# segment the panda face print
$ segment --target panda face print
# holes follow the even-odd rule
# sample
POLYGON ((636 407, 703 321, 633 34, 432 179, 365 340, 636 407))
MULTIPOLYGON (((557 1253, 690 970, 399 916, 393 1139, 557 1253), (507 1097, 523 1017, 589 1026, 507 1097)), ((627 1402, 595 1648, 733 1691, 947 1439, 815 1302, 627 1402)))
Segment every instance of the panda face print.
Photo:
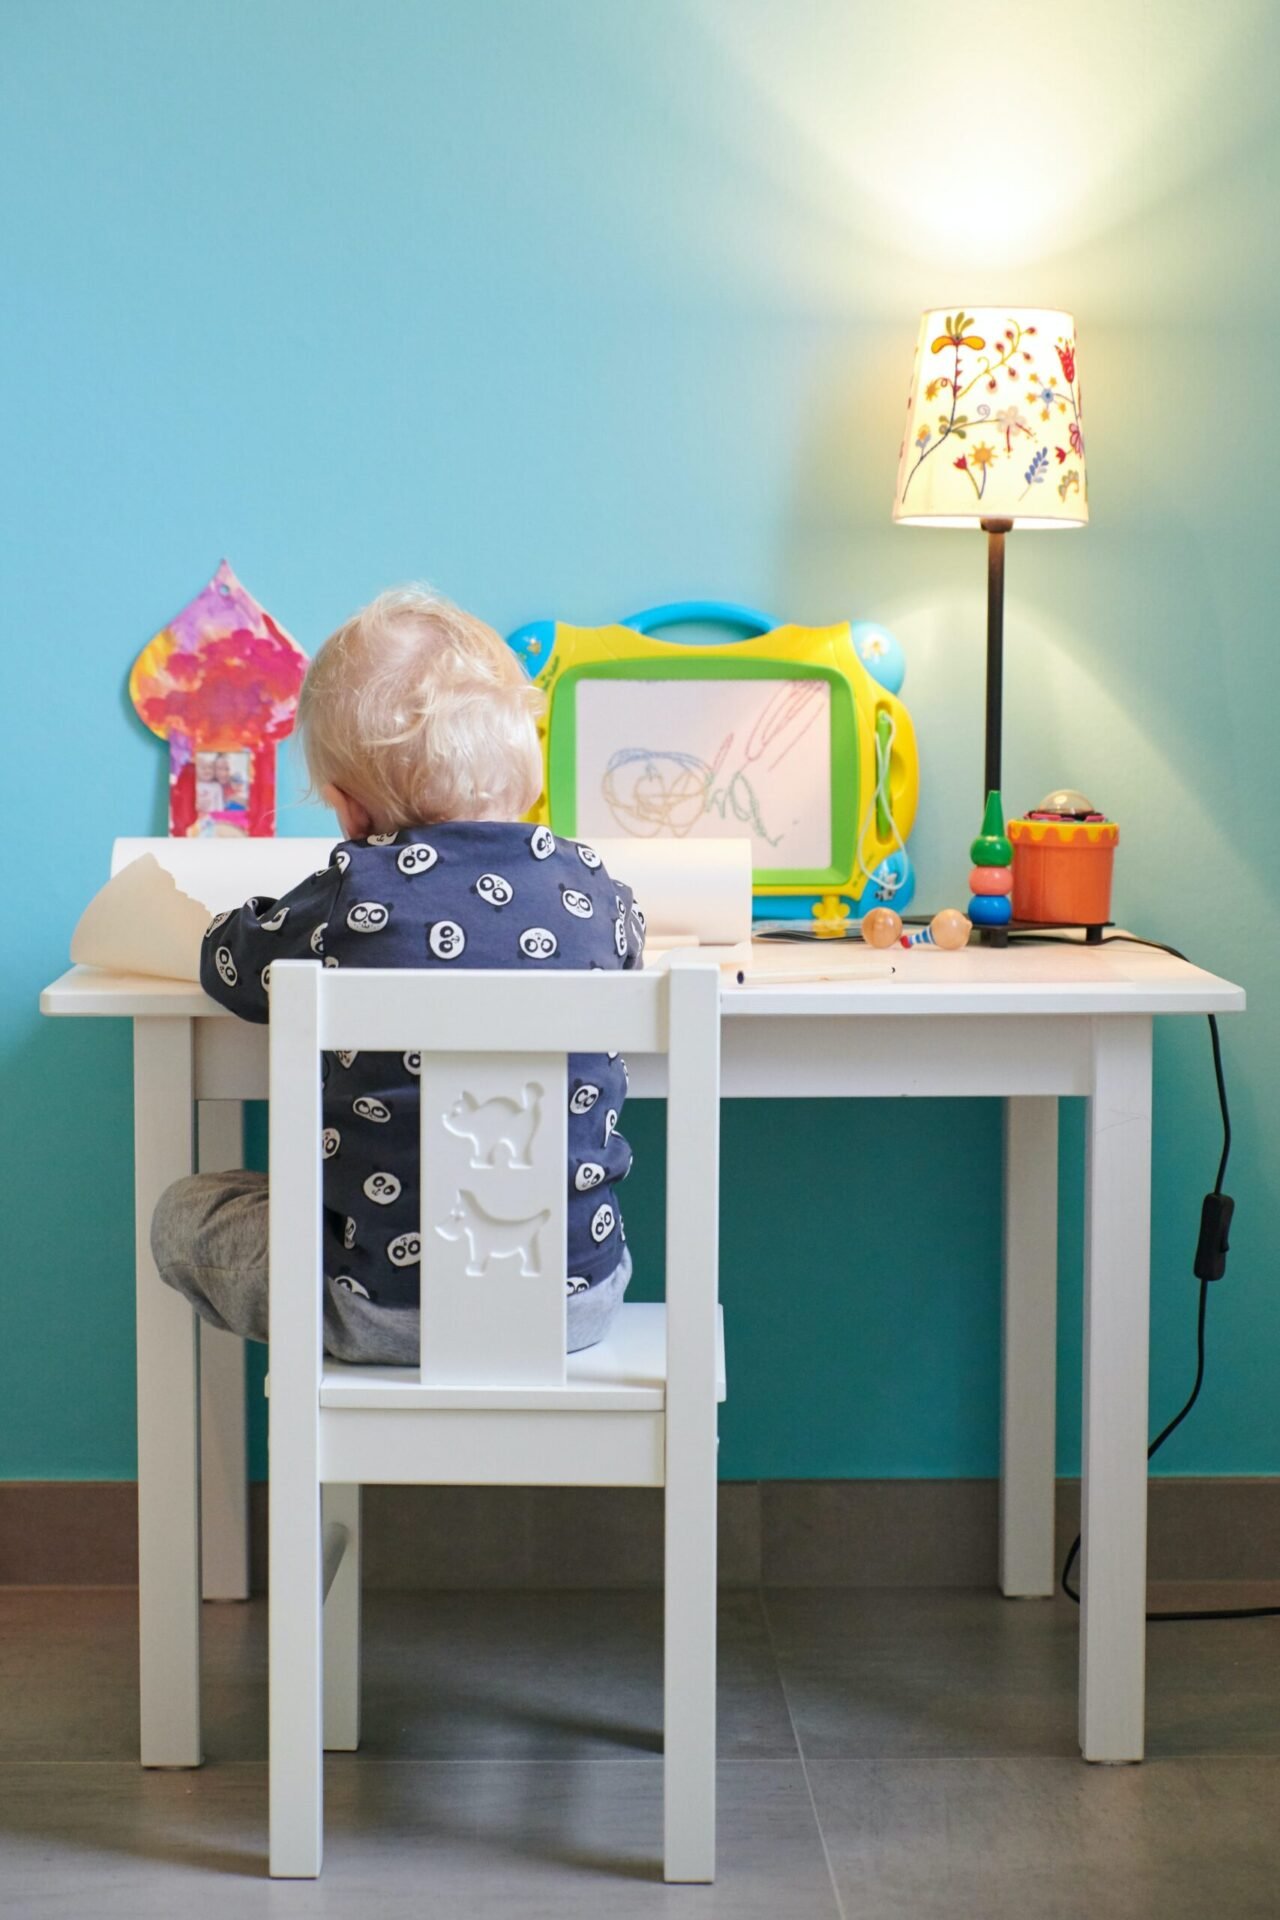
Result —
POLYGON ((330 1127, 323 1129, 322 1138, 322 1153, 325 1160, 331 1159, 338 1153, 340 1145, 340 1135, 337 1129, 330 1127))
POLYGON ((337 969, 339 966, 339 962, 336 956, 330 955, 326 955, 323 961, 324 968, 329 969, 337 969))
POLYGON ((353 1113, 358 1117, 377 1123, 387 1123, 391 1117, 390 1108, 384 1103, 371 1096, 360 1096, 353 1101, 353 1113))
POLYGON ((402 848, 397 857, 397 867, 402 874, 411 877, 425 873, 436 865, 439 857, 435 848, 425 843, 415 843, 402 848))
POLYGON ((350 1276, 342 1275, 335 1277, 335 1285, 345 1291, 366 1299, 371 1299, 368 1289, 358 1280, 350 1276))
POLYGON ((615 948, 619 957, 625 959, 628 950, 625 918, 620 914, 615 920, 614 931, 615 948))
POLYGON ((354 1247, 357 1230, 357 1224, 354 1218, 348 1216, 345 1221, 343 1236, 343 1245, 345 1250, 350 1250, 354 1247))
POLYGON ((283 927, 288 916, 289 911, 288 907, 280 907, 274 914, 260 923, 262 931, 277 932, 283 927))
POLYGON ((310 936, 309 943, 310 949, 313 954, 320 955, 323 947, 323 937, 327 927, 327 921, 316 926, 310 936))
POLYGON ((613 1230, 616 1224, 616 1215, 612 1206, 606 1202, 596 1209, 591 1219, 590 1230, 592 1240, 597 1244, 602 1243, 613 1230))
POLYGON ((419 1076, 421 1072, 421 1051, 409 1051, 402 1054, 402 1062, 406 1072, 415 1077, 419 1076))
POLYGON ((520 935, 518 944, 520 953, 531 960, 545 960, 554 956, 558 949, 558 939, 549 929, 536 927, 524 930, 520 935))
POLYGON ((441 920, 431 925, 428 935, 428 949, 436 959, 446 962, 456 960, 465 949, 466 943, 465 931, 460 924, 452 920, 441 920))
POLYGON ((389 1242, 386 1250, 388 1259, 395 1267, 403 1267, 418 1263, 420 1259, 421 1246, 420 1235, 416 1232, 409 1232, 398 1236, 389 1242))
POLYGON ((583 1293, 589 1289, 589 1282, 585 1277, 571 1276, 566 1278, 566 1296, 571 1297, 583 1293))
POLYGON ((397 832, 383 834, 368 834, 366 843, 371 846, 383 846, 393 844, 397 838, 397 832))
POLYGON ((263 990, 269 993, 270 987, 271 964, 269 963, 261 970, 260 979, 263 990))
POLYGON ((502 876, 494 873, 483 873, 476 879, 473 890, 481 900, 498 909, 510 903, 514 896, 514 890, 510 883, 502 876))
POLYGON ((588 1083, 577 1087, 572 1093, 569 1103, 569 1112, 581 1115, 590 1111, 600 1096, 600 1087, 588 1083))
POLYGON ((349 1070, 358 1057, 358 1052, 354 1050, 335 1050, 335 1056, 343 1068, 349 1070))
POLYGON ((382 930, 387 926, 389 919, 389 910, 385 905, 374 902, 361 902, 352 906, 347 916, 346 924, 350 930, 363 933, 370 933, 382 930))
POLYGON ((218 913, 214 916, 206 929, 204 938, 208 939, 222 926, 228 921, 231 916, 230 910, 218 913))
POLYGON ((397 1199, 401 1192, 401 1181, 391 1172, 375 1171, 363 1182, 363 1191, 367 1198, 379 1205, 389 1205, 397 1199))
POLYGON ((215 954, 215 965, 218 975, 225 985, 231 987, 237 984, 239 976, 229 948, 224 945, 218 948, 215 954))
POLYGON ((545 860, 555 852, 556 844, 555 839, 549 828, 544 825, 534 829, 529 842, 530 851, 535 859, 545 860))
POLYGON ((583 865, 589 869, 596 870, 600 868, 602 864, 601 858, 593 848, 583 843, 578 843, 577 848, 578 856, 583 865))
POLYGON ((567 912, 577 918, 584 919, 592 917, 594 910, 590 896, 582 891, 566 887, 561 889, 562 905, 567 912))
POLYGON ((605 1178, 605 1169, 600 1163, 584 1162, 577 1168, 574 1178, 575 1189, 580 1192, 589 1191, 602 1184, 605 1178))
POLYGON ((345 848, 339 848, 333 856, 333 863, 341 874, 345 874, 350 866, 350 854, 345 848))
POLYGON ((611 1109, 606 1112, 605 1121, 604 1142, 606 1145, 617 1129, 618 1112, 611 1109))
POLYGON ((647 919, 641 907, 637 904, 633 904, 632 915, 637 928, 643 939, 647 929, 647 919))

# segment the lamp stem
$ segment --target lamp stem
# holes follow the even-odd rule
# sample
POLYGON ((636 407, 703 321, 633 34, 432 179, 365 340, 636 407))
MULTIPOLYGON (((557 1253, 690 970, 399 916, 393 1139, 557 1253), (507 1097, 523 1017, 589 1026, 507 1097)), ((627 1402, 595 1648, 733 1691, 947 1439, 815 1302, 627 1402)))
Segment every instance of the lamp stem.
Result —
POLYGON ((1001 757, 1003 674, 1004 556, 1005 536, 1012 528, 1012 520, 991 518, 981 520, 982 529, 988 534, 987 660, 986 671, 985 767, 983 797, 984 806, 988 794, 1001 788, 1001 757))

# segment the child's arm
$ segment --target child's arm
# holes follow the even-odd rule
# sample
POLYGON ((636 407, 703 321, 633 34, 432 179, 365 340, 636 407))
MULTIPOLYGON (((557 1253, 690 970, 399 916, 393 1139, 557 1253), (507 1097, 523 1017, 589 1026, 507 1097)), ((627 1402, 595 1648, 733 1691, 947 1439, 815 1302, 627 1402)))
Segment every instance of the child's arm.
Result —
POLYGON ((626 952, 622 962, 623 970, 643 970, 643 955, 645 939, 645 920, 643 912, 636 903, 631 888, 622 882, 615 882, 615 888, 618 900, 621 906, 626 938, 626 952))
POLYGON ((324 931, 332 912, 343 877, 341 869, 333 864, 312 875, 279 900, 254 897, 237 909, 215 916, 205 933, 201 950, 200 984, 211 997, 242 1018, 263 1024, 269 1018, 269 999, 263 975, 276 959, 324 959, 324 931))

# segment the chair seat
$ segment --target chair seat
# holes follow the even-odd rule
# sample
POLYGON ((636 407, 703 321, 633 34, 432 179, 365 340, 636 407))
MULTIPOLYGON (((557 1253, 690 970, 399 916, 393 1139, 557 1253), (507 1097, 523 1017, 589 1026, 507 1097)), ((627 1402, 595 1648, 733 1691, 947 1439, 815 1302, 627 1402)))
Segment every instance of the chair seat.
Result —
MULTIPOLYGON (((661 1303, 624 1303, 604 1341, 567 1357, 565 1384, 546 1388, 523 1386, 423 1386, 415 1368, 352 1364, 325 1358, 320 1390, 321 1408, 391 1411, 401 1409, 615 1412, 660 1412, 665 1405, 666 1309, 661 1303)), ((723 1402, 726 1392, 722 1311, 717 1307, 717 1399, 723 1402)))

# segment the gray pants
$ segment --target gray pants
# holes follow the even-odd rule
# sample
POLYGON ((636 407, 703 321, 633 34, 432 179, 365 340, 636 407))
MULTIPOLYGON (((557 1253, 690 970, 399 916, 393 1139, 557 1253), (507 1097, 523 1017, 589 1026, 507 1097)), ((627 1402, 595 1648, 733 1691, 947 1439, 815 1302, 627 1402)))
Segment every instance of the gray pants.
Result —
MULTIPOLYGON (((192 1175, 176 1181, 161 1197, 152 1221, 151 1246, 162 1279, 181 1293, 209 1324, 261 1342, 268 1339, 268 1183, 264 1173, 239 1170, 192 1175)), ((418 1309, 381 1307, 325 1278, 324 1345, 332 1357, 351 1362, 410 1365, 420 1361, 418 1309)), ((621 1264, 601 1282, 567 1300, 567 1351, 574 1352, 603 1340, 620 1306, 632 1272, 630 1252, 624 1246, 621 1264)))

